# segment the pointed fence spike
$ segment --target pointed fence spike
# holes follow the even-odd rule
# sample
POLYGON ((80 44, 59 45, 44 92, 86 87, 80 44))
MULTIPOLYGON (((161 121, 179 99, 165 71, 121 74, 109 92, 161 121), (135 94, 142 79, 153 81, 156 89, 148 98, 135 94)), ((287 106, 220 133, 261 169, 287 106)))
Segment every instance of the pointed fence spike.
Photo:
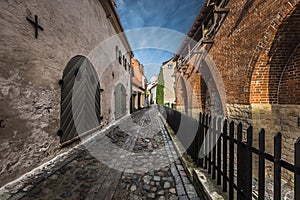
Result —
POLYGON ((265 192, 265 159, 264 155, 265 151, 265 131, 266 130, 262 129, 261 130, 259 133, 259 173, 258 198, 260 200, 264 200, 265 192))
POLYGON ((280 200, 281 198, 281 149, 282 137, 281 133, 277 133, 274 137, 274 200, 280 200))
POLYGON ((235 125, 234 121, 231 121, 229 131, 229 139, 230 137, 229 144, 229 199, 234 199, 234 133, 235 125))
POLYGON ((242 141, 242 133, 243 135, 242 128, 242 123, 240 122, 237 127, 237 139, 238 143, 241 143, 242 141))
POLYGON ((228 128, 227 127, 228 123, 227 119, 224 120, 223 129, 223 192, 227 192, 227 177, 228 179, 227 172, 227 147, 228 149, 227 140, 228 140, 227 137, 228 128))
POLYGON ((299 191, 300 185, 300 138, 299 136, 295 143, 294 148, 294 161, 295 165, 294 176, 294 198, 295 200, 299 200, 300 198, 300 189, 299 191))

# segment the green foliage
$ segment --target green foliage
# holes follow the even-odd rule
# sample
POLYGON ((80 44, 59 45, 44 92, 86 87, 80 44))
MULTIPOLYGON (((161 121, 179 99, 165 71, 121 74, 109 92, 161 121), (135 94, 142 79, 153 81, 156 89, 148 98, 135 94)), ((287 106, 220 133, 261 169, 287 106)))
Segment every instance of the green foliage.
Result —
POLYGON ((157 104, 162 104, 163 106, 164 102, 164 85, 163 74, 163 70, 161 69, 159 74, 157 87, 156 94, 156 98, 157 104))

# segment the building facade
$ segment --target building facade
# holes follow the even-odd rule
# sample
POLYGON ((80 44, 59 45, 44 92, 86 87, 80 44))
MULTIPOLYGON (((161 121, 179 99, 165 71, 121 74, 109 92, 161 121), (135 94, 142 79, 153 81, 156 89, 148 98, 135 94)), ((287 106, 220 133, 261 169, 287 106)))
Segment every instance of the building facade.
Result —
POLYGON ((132 89, 131 102, 131 106, 132 112, 143 108, 147 105, 146 98, 147 80, 145 76, 144 66, 136 59, 134 58, 131 59, 132 71, 131 77, 132 83, 132 89))
POLYGON ((156 76, 152 76, 150 80, 150 82, 147 86, 148 95, 147 98, 150 105, 152 104, 156 104, 156 93, 157 89, 158 77, 156 76))
POLYGON ((172 57, 171 59, 163 63, 162 64, 158 78, 158 88, 157 93, 158 99, 158 103, 162 104, 169 107, 175 107, 175 94, 174 87, 175 79, 174 70, 176 67, 176 61, 172 60, 174 59, 172 57))
POLYGON ((0 172, 1 186, 53 157, 63 151, 61 147, 70 143, 91 129, 95 129, 108 125, 118 118, 130 113, 130 60, 133 56, 125 35, 122 34, 123 30, 111 1, 105 0, 75 1, 13 1, 1 1, 1 18, 0 67, 1 71, 0 76, 0 119, 1 123, 0 134, 1 139, 0 172))

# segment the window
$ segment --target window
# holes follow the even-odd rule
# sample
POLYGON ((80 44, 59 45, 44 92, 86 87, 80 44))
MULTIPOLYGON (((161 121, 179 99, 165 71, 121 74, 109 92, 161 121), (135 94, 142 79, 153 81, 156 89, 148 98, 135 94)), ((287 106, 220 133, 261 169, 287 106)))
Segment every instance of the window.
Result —
POLYGON ((172 69, 173 65, 172 64, 168 64, 168 69, 172 69))
POLYGON ((117 60, 119 56, 119 52, 118 45, 116 45, 116 58, 117 60))
POLYGON ((130 65, 131 64, 127 63, 127 68, 129 72, 130 70, 130 65))
POLYGON ((119 63, 122 64, 122 53, 120 49, 119 52, 119 63))

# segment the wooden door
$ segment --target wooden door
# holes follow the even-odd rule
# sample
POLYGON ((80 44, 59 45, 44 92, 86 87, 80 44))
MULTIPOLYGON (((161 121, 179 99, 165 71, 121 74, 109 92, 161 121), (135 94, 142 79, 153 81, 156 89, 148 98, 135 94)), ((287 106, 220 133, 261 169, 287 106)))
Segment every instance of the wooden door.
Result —
POLYGON ((124 84, 119 83, 115 88, 115 93, 114 91, 115 99, 115 118, 119 118, 124 115, 126 114, 126 91, 124 86, 122 85, 124 84))
POLYGON ((65 69, 63 73, 61 92, 61 119, 60 132, 61 130, 60 139, 61 143, 69 140, 75 137, 79 134, 87 131, 96 127, 100 125, 100 86, 97 74, 94 68, 89 60, 83 56, 76 56, 70 60, 65 69))

